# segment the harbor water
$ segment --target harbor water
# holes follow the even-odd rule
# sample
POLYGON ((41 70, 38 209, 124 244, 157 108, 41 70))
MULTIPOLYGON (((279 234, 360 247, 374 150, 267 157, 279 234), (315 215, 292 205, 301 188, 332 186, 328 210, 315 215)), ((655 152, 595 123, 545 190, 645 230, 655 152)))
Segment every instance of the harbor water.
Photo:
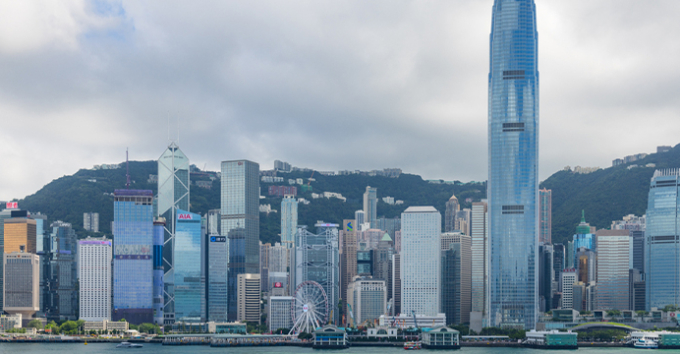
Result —
MULTIPOLYGON (((143 348, 137 349, 116 349, 116 343, 91 343, 87 345, 80 343, 47 344, 37 343, 0 343, 0 354, 24 354, 28 353, 45 354, 88 354, 111 353, 122 353, 130 351, 138 354, 147 353, 188 354, 215 354, 219 353, 240 354, 272 354, 276 353, 305 354, 319 353, 372 354, 405 353, 403 348, 367 347, 356 347, 343 350, 326 350, 320 351, 309 348, 295 347, 251 347, 229 348, 212 348, 208 346, 164 346, 160 344, 145 343, 143 348)), ((525 353, 529 354, 558 353, 598 354, 615 353, 632 353, 641 351, 633 348, 581 348, 577 350, 551 350, 516 348, 491 348, 465 347, 459 350, 450 350, 435 351, 421 350, 420 353, 428 352, 437 353, 484 354, 504 354, 525 353)))

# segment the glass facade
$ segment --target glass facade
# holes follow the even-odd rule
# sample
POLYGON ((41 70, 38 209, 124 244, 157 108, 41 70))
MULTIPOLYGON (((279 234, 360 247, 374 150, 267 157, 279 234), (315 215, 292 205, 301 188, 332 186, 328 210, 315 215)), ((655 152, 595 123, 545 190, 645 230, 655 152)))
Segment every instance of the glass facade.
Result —
POLYGON ((680 305, 680 216, 680 205, 678 201, 678 187, 680 183, 680 168, 671 170, 656 171, 652 179, 648 198, 647 219, 644 255, 646 279, 646 310, 650 311, 652 307, 662 308, 668 305, 680 305))
POLYGON ((298 203, 294 196, 288 195, 282 199, 281 208, 281 243, 289 248, 294 248, 294 237, 297 229, 298 221, 298 203))
POLYGON ((77 319, 78 299, 78 294, 76 286, 77 276, 77 263, 76 256, 77 250, 76 235, 70 224, 60 221, 56 221, 50 225, 52 231, 45 237, 41 259, 43 270, 44 283, 43 294, 43 309, 48 320, 68 319, 73 320, 77 319))
POLYGON ((227 322, 227 278, 228 272, 227 268, 228 260, 228 245, 226 237, 212 234, 208 238, 209 242, 208 249, 208 283, 207 298, 208 306, 207 313, 209 321, 220 322, 227 322))
POLYGON ((538 212, 537 208, 538 194, 539 75, 538 70, 538 40, 534 0, 496 0, 494 4, 490 48, 488 139, 489 165, 488 191, 490 238, 490 265, 489 276, 490 326, 533 329, 537 320, 538 294, 537 270, 538 212))
POLYGON ((205 322, 205 304, 204 295, 205 287, 201 264, 202 254, 202 242, 201 215, 177 209, 177 214, 175 240, 175 262, 174 266, 175 272, 175 317, 177 321, 192 322, 205 322))
POLYGON ((540 231, 539 242, 546 244, 552 244, 551 236, 552 220, 551 216, 552 208, 552 190, 542 189, 539 192, 539 203, 540 217, 539 221, 540 225, 540 231))
POLYGON ((117 321, 123 318, 132 324, 153 323, 153 262, 152 258, 153 236, 153 192, 149 190, 114 190, 114 250, 113 293, 113 320, 117 321))
POLYGON ((189 160, 173 141, 158 159, 158 185, 157 214, 166 219, 163 253, 164 283, 164 315, 166 323, 171 324, 174 320, 174 293, 175 275, 174 271, 175 243, 175 229, 178 210, 189 210, 190 188, 189 160))
POLYGON ((246 255, 245 252, 245 229, 241 228, 235 228, 230 231, 228 237, 228 269, 227 290, 228 294, 227 298, 228 304, 228 320, 232 322, 237 320, 238 312, 238 275, 246 273, 245 260, 246 255))
POLYGON ((372 188, 369 186, 367 186, 363 198, 363 206, 366 220, 364 221, 370 223, 370 228, 373 229, 377 227, 377 188, 372 188))

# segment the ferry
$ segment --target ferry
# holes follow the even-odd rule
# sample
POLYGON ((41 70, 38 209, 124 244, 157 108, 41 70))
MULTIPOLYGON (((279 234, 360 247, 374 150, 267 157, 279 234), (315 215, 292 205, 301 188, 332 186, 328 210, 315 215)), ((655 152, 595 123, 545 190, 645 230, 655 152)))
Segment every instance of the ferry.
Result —
POLYGON ((144 346, 141 344, 139 344, 127 342, 122 342, 115 347, 118 348, 141 348, 144 346))
POLYGON ((405 342, 403 347, 404 347, 405 350, 420 350, 421 348, 421 342, 419 341, 411 341, 409 342, 405 342))
POLYGON ((647 337, 643 337, 634 342, 634 348, 643 349, 658 349, 658 342, 655 340, 651 338, 647 337))

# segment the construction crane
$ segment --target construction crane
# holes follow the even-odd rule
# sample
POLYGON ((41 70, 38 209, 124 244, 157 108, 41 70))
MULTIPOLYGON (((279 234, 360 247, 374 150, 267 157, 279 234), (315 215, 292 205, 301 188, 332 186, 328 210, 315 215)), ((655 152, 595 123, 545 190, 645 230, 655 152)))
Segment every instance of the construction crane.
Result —
POLYGON ((350 316, 352 320, 353 328, 356 328, 356 321, 354 317, 352 308, 350 304, 347 304, 349 311, 350 316))

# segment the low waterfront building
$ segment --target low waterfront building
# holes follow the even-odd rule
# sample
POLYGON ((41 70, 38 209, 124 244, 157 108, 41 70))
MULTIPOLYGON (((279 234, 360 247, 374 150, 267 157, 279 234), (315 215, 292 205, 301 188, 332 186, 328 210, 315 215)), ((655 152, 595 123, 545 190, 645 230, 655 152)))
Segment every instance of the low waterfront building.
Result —
POLYGON ((539 348, 550 347, 563 349, 578 348, 577 339, 577 333, 567 332, 560 332, 556 330, 550 331, 539 331, 533 330, 526 333, 526 339, 524 343, 526 346, 539 348))
POLYGON ((398 327, 378 326, 380 327, 367 328, 367 338, 375 338, 379 339, 384 338, 397 338, 398 334, 398 327))
POLYGON ((344 330, 337 327, 333 325, 327 325, 315 331, 313 335, 313 347, 317 349, 342 349, 348 347, 347 334, 344 330))
POLYGON ((21 328, 22 326, 22 316, 21 312, 16 314, 10 315, 1 315, 0 318, 0 330, 3 331, 7 331, 14 328, 21 328))
POLYGON ((431 330, 422 332, 422 346, 426 349, 460 349, 460 344, 459 340, 460 334, 457 330, 443 326, 439 326, 431 329, 431 330))

